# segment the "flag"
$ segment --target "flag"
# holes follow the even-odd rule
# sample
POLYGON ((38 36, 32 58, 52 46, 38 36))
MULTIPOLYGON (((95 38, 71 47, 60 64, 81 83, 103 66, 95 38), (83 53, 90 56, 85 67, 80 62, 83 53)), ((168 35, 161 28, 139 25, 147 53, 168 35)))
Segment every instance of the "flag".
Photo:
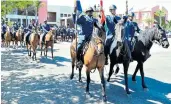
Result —
POLYGON ((106 18, 105 17, 104 11, 103 8, 103 0, 100 0, 101 13, 101 24, 103 24, 104 23, 106 18))
POLYGON ((77 7, 77 11, 81 13, 82 13, 82 8, 80 0, 75 0, 75 2, 74 6, 77 7))

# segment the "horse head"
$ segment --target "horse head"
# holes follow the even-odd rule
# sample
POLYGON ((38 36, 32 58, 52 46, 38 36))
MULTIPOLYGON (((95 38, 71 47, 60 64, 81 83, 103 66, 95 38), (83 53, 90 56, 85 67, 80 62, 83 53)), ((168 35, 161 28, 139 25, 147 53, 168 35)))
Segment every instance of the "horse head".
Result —
POLYGON ((95 28, 93 34, 94 32, 92 39, 92 41, 95 47, 97 54, 98 55, 105 53, 104 52, 104 47, 105 35, 105 31, 103 27, 104 26, 100 26, 100 28, 95 28))
POLYGON ((158 25, 159 26, 153 27, 154 29, 154 41, 155 39, 158 43, 159 41, 160 46, 161 44, 163 48, 168 48, 169 46, 169 42, 167 38, 165 30, 163 29, 158 25))

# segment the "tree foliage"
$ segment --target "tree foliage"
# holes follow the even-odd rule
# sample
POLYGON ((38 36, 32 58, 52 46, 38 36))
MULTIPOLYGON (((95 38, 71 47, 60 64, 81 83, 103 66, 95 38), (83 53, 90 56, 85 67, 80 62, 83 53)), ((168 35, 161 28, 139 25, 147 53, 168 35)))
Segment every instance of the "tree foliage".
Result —
POLYGON ((159 17, 160 21, 161 22, 159 22, 161 26, 162 24, 162 17, 165 16, 166 12, 165 14, 165 11, 161 10, 157 10, 155 13, 155 15, 159 17))
POLYGON ((12 10, 16 8, 19 9, 24 10, 22 9, 27 9, 28 7, 33 5, 33 6, 37 8, 38 11, 38 8, 42 6, 41 4, 43 4, 38 0, 20 0, 22 1, 14 0, 4 0, 2 1, 1 2, 1 16, 3 17, 11 12, 12 12, 12 10))
POLYGON ((151 25, 154 21, 154 19, 152 18, 147 17, 147 18, 143 20, 149 25, 147 26, 151 26, 151 25))
POLYGON ((171 31, 171 19, 170 21, 168 20, 165 24, 163 21, 162 27, 167 30, 171 31))

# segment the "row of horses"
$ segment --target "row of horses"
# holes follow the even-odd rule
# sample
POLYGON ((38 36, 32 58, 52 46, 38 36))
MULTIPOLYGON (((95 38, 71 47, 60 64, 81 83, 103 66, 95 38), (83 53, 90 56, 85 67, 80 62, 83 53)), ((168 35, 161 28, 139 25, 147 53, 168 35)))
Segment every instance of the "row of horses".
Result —
MULTIPOLYGON (((104 46, 105 42, 105 33, 104 26, 100 25, 101 29, 94 28, 93 36, 89 42, 85 44, 86 49, 83 49, 83 52, 82 61, 85 67, 86 71, 87 81, 86 92, 86 96, 90 96, 89 90, 90 78, 90 73, 93 69, 97 69, 99 72, 100 78, 101 78, 103 102, 106 102, 107 100, 105 86, 104 70, 105 64, 104 46)), ((155 40, 156 41, 164 48, 168 48, 169 47, 169 43, 166 36, 165 30, 160 27, 154 27, 141 32, 140 35, 136 38, 138 38, 135 42, 134 48, 132 52, 132 54, 133 60, 138 62, 134 73, 132 77, 132 81, 136 81, 136 75, 139 70, 140 70, 141 77, 142 83, 142 87, 147 90, 147 85, 145 84, 144 77, 144 72, 143 65, 146 60, 146 55, 148 50, 149 52, 155 40)), ((114 65, 119 64, 123 64, 124 72, 124 76, 126 93, 130 95, 130 93, 128 85, 128 70, 130 62, 131 62, 128 57, 128 45, 126 41, 128 41, 123 39, 124 29, 124 23, 126 23, 122 20, 116 25, 115 30, 115 36, 116 40, 119 40, 116 45, 112 50, 109 56, 110 56, 110 64, 109 75, 107 79, 108 83, 110 80, 111 75, 114 73, 114 65)), ((75 39, 71 45, 70 50, 70 51, 72 62, 71 61, 72 67, 72 71, 69 79, 73 79, 74 75, 74 68, 76 65, 76 69, 79 69, 79 79, 78 77, 79 82, 82 82, 81 77, 81 71, 83 67, 83 65, 79 68, 76 64, 76 41, 75 39)), ((119 71, 118 67, 115 73, 116 75, 119 71)))
POLYGON ((51 51, 52 57, 53 59, 53 47, 54 41, 55 31, 56 30, 52 29, 45 35, 41 35, 44 34, 40 31, 37 30, 39 29, 33 28, 33 29, 30 34, 25 33, 21 28, 16 31, 15 36, 14 38, 12 35, 15 35, 11 33, 9 27, 7 27, 7 30, 5 34, 4 33, 4 38, 6 39, 2 40, 2 44, 1 45, 8 48, 9 50, 9 45, 10 47, 12 41, 13 48, 15 47, 16 49, 19 45, 19 42, 22 49, 23 46, 26 46, 28 52, 28 56, 32 57, 33 60, 36 60, 36 51, 38 47, 39 46, 41 50, 41 55, 42 57, 42 52, 44 49, 44 56, 48 57, 47 56, 48 47, 51 47, 51 51), (31 54, 32 52, 33 54, 33 55, 31 54))

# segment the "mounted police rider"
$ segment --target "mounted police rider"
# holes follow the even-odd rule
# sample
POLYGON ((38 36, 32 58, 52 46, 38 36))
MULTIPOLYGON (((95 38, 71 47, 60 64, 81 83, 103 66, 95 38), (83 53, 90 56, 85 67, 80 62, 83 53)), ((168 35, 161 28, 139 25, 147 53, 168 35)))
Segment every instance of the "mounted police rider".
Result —
POLYGON ((109 10, 111 14, 111 15, 106 16, 106 23, 105 21, 106 25, 105 23, 106 29, 106 35, 105 50, 105 54, 106 58, 105 65, 109 64, 108 63, 108 56, 110 48, 110 46, 112 42, 114 36, 115 30, 115 24, 119 23, 118 22, 118 20, 122 19, 121 18, 117 16, 116 15, 116 11, 117 7, 115 5, 111 5, 109 8, 109 10))
POLYGON ((32 19, 31 21, 27 28, 28 31, 27 34, 31 34, 32 31, 35 26, 34 27, 34 23, 32 19))
POLYGON ((18 22, 14 22, 13 27, 13 31, 14 29, 13 33, 12 38, 16 38, 16 33, 19 28, 18 24, 16 23, 18 22))
POLYGON ((50 32, 50 26, 51 25, 47 24, 47 20, 44 20, 44 24, 42 26, 42 30, 43 28, 44 35, 48 33, 49 30, 50 32))
POLYGON ((47 24, 47 20, 44 20, 44 24, 41 26, 43 31, 43 35, 42 33, 41 38, 41 39, 43 43, 45 39, 45 35, 50 31, 50 26, 51 25, 47 24))
MULTIPOLYGON (((86 40, 86 43, 88 40, 89 42, 92 36, 93 29, 93 25, 94 26, 98 28, 99 28, 97 24, 97 20, 94 18, 93 17, 93 13, 94 11, 92 7, 88 7, 86 10, 86 15, 82 13, 78 13, 77 15, 78 19, 77 17, 77 23, 81 31, 78 33, 78 38, 77 53, 77 65, 82 65, 82 62, 80 58, 81 58, 81 55, 80 55, 82 51, 81 51, 83 47, 83 42, 84 44, 86 40)), ((76 11, 76 6, 74 10, 73 18, 75 21, 76 11)))
POLYGON ((127 44, 128 42, 129 49, 128 47, 128 52, 130 60, 131 61, 133 61, 131 53, 133 51, 133 47, 134 45, 132 44, 136 42, 134 41, 132 41, 138 37, 136 35, 135 37, 135 32, 140 33, 140 30, 137 23, 135 22, 133 22, 134 16, 135 16, 134 12, 130 12, 128 15, 127 22, 126 20, 125 27, 125 37, 127 44))
POLYGON ((4 37, 7 30, 7 24, 8 22, 6 20, 5 24, 3 20, 1 30, 2 31, 1 35, 1 39, 4 40, 6 38, 4 37))

